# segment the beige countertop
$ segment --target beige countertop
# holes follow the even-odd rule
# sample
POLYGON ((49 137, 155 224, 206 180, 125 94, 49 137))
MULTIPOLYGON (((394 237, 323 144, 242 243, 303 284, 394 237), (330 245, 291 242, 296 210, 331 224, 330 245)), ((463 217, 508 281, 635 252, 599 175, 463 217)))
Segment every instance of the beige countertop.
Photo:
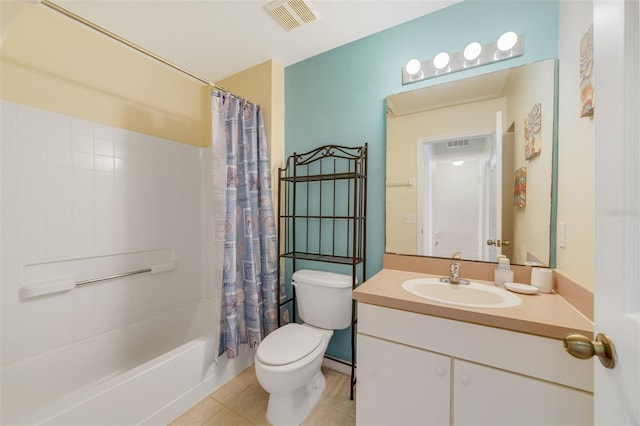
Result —
MULTIPOLYGON (((519 306, 508 308, 471 308, 445 304, 421 298, 406 291, 401 286, 405 280, 423 277, 437 277, 436 275, 388 269, 383 269, 353 291, 353 297, 359 302, 460 321, 558 339, 569 333, 580 333, 593 339, 593 323, 564 299, 555 293, 549 294, 540 293, 533 295, 517 294, 523 300, 519 306)), ((494 283, 473 279, 474 282, 494 286, 494 283)))

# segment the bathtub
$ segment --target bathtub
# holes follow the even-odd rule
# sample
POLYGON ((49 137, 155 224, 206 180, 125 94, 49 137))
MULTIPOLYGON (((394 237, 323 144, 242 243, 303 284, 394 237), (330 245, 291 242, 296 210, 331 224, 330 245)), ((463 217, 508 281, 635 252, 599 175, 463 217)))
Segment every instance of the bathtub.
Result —
POLYGON ((238 358, 229 361, 224 355, 215 363, 215 337, 211 332, 215 320, 211 303, 202 302, 106 333, 21 362, 3 369, 1 373, 1 410, 0 425, 42 425, 157 425, 166 424, 232 378, 253 362, 253 350, 243 350, 238 358))

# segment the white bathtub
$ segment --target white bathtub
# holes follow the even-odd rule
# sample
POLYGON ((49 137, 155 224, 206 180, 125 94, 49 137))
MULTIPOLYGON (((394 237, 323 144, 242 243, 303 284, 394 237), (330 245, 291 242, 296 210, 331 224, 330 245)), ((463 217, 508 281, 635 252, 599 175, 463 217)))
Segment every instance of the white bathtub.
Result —
POLYGON ((225 383, 253 362, 253 350, 241 351, 241 356, 230 361, 223 355, 215 365, 213 326, 215 322, 214 311, 210 303, 203 302, 133 324, 7 367, 1 371, 1 397, 2 401, 0 423, 5 426, 38 424, 53 425, 154 425, 165 424, 225 383))

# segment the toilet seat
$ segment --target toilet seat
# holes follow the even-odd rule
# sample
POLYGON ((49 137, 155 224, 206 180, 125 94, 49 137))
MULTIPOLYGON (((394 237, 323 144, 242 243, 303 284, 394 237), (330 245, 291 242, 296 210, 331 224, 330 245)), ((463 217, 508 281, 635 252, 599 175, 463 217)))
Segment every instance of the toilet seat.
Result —
POLYGON ((321 331, 295 323, 292 323, 278 329, 267 336, 258 347, 256 354, 257 359, 266 365, 279 366, 290 364, 303 358, 310 354, 322 344, 324 335, 321 331))

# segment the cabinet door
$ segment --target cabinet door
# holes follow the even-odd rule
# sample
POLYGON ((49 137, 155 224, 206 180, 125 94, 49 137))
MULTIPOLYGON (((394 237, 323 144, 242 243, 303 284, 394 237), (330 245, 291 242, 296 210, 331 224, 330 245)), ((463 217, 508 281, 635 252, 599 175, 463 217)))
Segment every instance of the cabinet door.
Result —
POLYGON ((453 424, 457 426, 468 425, 537 425, 565 425, 593 425, 593 394, 577 390, 548 382, 468 362, 455 360, 453 364, 454 375, 453 386, 453 424))
POLYGON ((356 424, 364 426, 377 425, 449 425, 450 414, 451 358, 411 347, 371 337, 366 335, 358 334, 356 424))

